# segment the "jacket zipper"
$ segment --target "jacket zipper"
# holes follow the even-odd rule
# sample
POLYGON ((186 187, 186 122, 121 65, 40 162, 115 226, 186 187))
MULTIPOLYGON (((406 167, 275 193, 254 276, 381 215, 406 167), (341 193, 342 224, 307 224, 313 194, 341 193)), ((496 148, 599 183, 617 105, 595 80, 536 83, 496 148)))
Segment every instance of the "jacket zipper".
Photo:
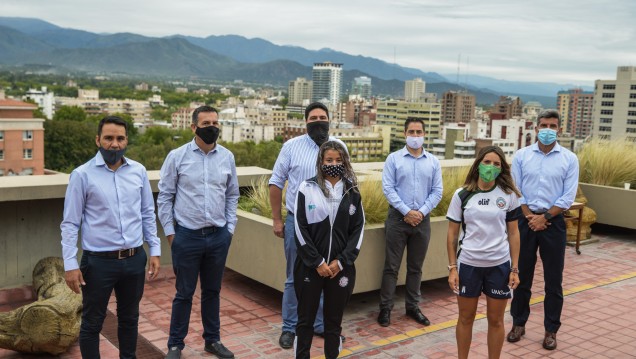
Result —
MULTIPOLYGON (((328 266, 329 265, 332 245, 333 231, 333 224, 335 221, 337 213, 337 209, 336 212, 336 216, 335 214, 333 220, 330 219, 330 238, 328 254, 326 262, 328 266)), ((345 197, 350 190, 358 186, 351 186, 350 188, 345 191, 341 197, 337 207, 338 209, 341 204, 342 199, 345 197)))

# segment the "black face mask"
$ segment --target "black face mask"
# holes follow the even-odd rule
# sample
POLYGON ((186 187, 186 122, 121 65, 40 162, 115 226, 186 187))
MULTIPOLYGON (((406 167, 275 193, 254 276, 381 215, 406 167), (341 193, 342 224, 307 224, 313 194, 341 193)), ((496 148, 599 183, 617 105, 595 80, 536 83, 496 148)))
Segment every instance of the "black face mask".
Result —
POLYGON ((327 175, 333 177, 340 177, 344 174, 345 170, 345 168, 343 164, 338 164, 334 165, 322 165, 322 171, 327 175))
POLYGON ((126 151, 126 148, 125 148, 118 150, 107 150, 100 146, 99 148, 99 152, 100 152, 105 162, 109 165, 114 165, 120 162, 124 155, 126 151))
POLYGON ((209 126, 205 127, 197 127, 195 131, 196 135, 205 143, 209 145, 215 143, 217 140, 220 132, 219 128, 218 128, 214 126, 209 126))
POLYGON ((329 139, 329 121, 314 121, 307 123, 307 132, 309 136, 319 147, 325 142, 329 139))

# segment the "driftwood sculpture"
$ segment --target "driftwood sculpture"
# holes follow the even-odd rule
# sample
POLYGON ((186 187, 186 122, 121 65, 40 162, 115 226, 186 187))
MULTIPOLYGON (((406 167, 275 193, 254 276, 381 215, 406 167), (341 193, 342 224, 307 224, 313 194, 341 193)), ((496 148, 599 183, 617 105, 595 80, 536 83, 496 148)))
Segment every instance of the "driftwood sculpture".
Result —
POLYGON ((61 258, 53 257, 48 257, 39 261, 36 265, 33 272, 33 288, 37 296, 37 301, 9 312, 0 313, 0 347, 24 353, 46 353, 57 355, 66 352, 71 345, 78 339, 81 319, 82 303, 82 297, 69 289, 65 282, 63 262, 61 258))

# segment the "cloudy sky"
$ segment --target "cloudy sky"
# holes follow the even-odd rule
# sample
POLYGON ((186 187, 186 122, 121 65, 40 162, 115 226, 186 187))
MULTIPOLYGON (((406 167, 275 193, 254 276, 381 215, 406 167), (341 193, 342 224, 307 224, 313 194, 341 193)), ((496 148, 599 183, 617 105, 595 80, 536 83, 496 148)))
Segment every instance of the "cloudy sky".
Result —
POLYGON ((535 0, 531 1, 499 0, 403 0, 399 1, 365 0, 233 0, 222 1, 190 0, 1 0, 0 16, 33 17, 43 19, 59 26, 97 32, 131 32, 149 36, 163 36, 177 34, 197 36, 236 34, 250 38, 259 37, 279 45, 293 45, 315 50, 329 48, 351 54, 369 56, 406 66, 446 74, 456 74, 459 61, 462 75, 468 73, 510 80, 553 82, 592 86, 595 79, 614 79, 617 66, 625 65, 636 66, 636 0, 535 0))

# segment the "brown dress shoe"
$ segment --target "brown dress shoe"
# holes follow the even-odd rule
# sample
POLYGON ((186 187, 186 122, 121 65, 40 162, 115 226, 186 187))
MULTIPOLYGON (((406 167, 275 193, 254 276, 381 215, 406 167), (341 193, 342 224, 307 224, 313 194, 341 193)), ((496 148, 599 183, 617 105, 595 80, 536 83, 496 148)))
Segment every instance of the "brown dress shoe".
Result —
POLYGON ((508 333, 507 337, 507 341, 512 343, 513 342, 518 342, 525 333, 525 327, 523 326, 519 326, 513 325, 512 330, 508 333))
POLYGON ((552 350, 556 349, 557 345, 556 333, 546 332, 545 333, 545 337, 543 343, 543 348, 547 350, 552 350))

